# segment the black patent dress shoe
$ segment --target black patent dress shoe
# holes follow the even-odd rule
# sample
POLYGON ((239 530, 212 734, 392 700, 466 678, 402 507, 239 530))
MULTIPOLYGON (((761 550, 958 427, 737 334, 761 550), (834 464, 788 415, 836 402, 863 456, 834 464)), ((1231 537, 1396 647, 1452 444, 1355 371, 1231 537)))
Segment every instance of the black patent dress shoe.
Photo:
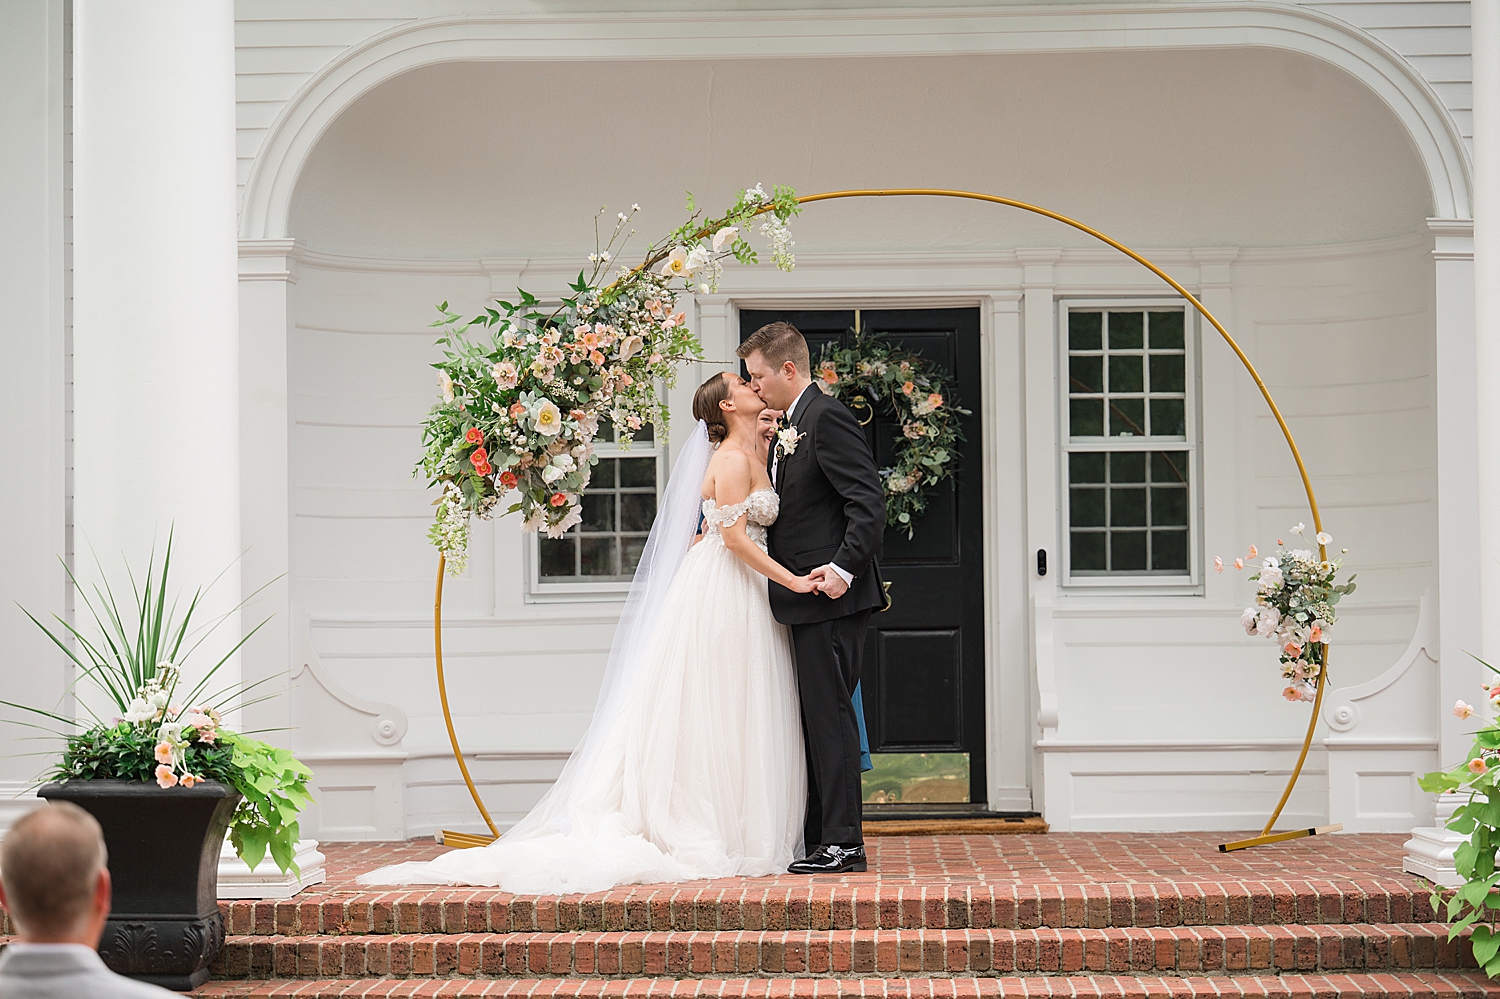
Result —
POLYGON ((863 847, 820 846, 812 855, 789 865, 788 872, 792 874, 838 874, 850 872, 863 872, 867 870, 866 854, 863 847))

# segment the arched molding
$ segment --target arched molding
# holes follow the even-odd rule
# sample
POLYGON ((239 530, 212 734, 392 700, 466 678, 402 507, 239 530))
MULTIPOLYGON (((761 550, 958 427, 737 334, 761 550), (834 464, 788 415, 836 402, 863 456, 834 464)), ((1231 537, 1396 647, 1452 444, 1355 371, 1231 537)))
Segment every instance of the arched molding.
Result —
POLYGON ((1428 174, 1436 218, 1470 218, 1470 157, 1453 121, 1435 91, 1404 59, 1369 33, 1313 9, 1272 2, 1177 2, 1123 5, 1073 5, 980 11, 804 11, 554 15, 480 14, 419 19, 387 29, 346 50, 315 73, 283 107, 256 156, 246 186, 241 215, 242 239, 286 238, 293 194, 302 170, 319 139, 343 111, 379 84, 418 68, 446 62, 881 57, 981 54, 1263 47, 1303 53, 1335 65, 1366 85, 1387 104, 1405 129, 1428 174))

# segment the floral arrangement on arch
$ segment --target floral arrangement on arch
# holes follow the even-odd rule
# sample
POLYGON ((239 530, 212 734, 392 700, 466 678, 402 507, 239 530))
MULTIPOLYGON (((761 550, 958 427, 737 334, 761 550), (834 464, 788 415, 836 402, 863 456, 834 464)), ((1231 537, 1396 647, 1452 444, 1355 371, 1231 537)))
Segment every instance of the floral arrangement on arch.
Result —
MULTIPOLYGON (((1490 978, 1500 974, 1500 909, 1491 893, 1500 886, 1500 874, 1496 861, 1500 846, 1500 787, 1495 783, 1500 772, 1500 723, 1479 713, 1479 709, 1460 699, 1453 705, 1453 715, 1462 720, 1474 718, 1479 724, 1466 760, 1448 770, 1429 773, 1419 779, 1419 786, 1426 792, 1467 794, 1467 801, 1453 812, 1445 827, 1468 836, 1468 840, 1454 849, 1454 865, 1466 882, 1444 900, 1442 889, 1434 887, 1430 900, 1433 912, 1450 923, 1449 941, 1471 927, 1470 940, 1476 962, 1490 978)), ((1491 713, 1500 710, 1500 675, 1480 687, 1491 713)), ((1494 674, 1500 671, 1483 660, 1477 660, 1494 674)))
POLYGON ((687 221, 645 250, 643 262, 604 281, 634 231, 626 228, 640 206, 618 213, 609 238, 601 239, 596 215, 596 249, 566 298, 548 312, 532 294, 520 290, 517 303, 500 301, 466 322, 444 302, 439 307, 443 360, 435 363, 441 397, 424 420, 424 454, 416 469, 441 488, 430 536, 454 576, 466 567, 470 517, 491 518, 503 496, 513 492, 517 499, 501 513, 521 513, 524 529, 559 537, 582 519, 582 495, 589 481, 596 435, 608 420, 624 447, 647 423, 664 429, 669 416, 658 390, 674 383, 679 363, 703 357, 701 347, 675 302, 680 291, 716 292, 726 257, 753 265, 758 255, 744 236, 756 225, 768 240, 775 265, 789 271, 795 263, 787 220, 801 211, 793 189, 777 185, 769 194, 759 185, 740 192, 733 207, 705 221, 689 194, 687 221))
POLYGON ((912 538, 917 518, 924 512, 930 492, 940 481, 954 477, 958 462, 957 444, 965 439, 955 414, 968 415, 970 411, 956 406, 945 374, 928 359, 890 344, 877 335, 858 334, 850 348, 824 348, 813 377, 822 390, 847 404, 862 424, 870 422, 879 407, 897 420, 903 430, 895 449, 893 466, 880 470, 885 490, 888 526, 904 529, 912 538))
MULTIPOLYGON (((1313 702, 1316 697, 1318 680, 1327 664, 1326 651, 1336 619, 1336 606, 1341 598, 1356 591, 1355 574, 1342 584, 1335 582, 1347 549, 1331 560, 1310 549, 1287 549, 1279 538, 1277 553, 1260 558, 1258 571, 1249 577, 1258 582, 1255 606, 1245 609, 1240 620, 1248 635, 1269 638, 1278 645, 1282 677, 1290 682, 1282 694, 1288 700, 1313 702)), ((1258 549, 1252 544, 1246 558, 1234 558, 1235 569, 1243 569, 1258 557, 1258 549)), ((1317 533, 1316 542, 1324 552, 1333 539, 1327 533, 1317 533)), ((1215 572, 1222 572, 1226 566, 1222 558, 1214 557, 1215 572)), ((1291 532, 1304 537, 1305 523, 1294 524, 1291 532)))

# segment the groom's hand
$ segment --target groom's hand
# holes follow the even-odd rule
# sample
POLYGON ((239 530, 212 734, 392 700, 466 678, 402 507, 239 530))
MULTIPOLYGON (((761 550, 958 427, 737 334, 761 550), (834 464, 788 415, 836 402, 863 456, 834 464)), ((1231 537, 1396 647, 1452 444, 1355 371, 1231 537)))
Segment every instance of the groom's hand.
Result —
POLYGON ((842 577, 828 566, 824 566, 813 570, 808 576, 818 581, 820 591, 831 599, 837 599, 843 596, 848 589, 848 585, 842 577))

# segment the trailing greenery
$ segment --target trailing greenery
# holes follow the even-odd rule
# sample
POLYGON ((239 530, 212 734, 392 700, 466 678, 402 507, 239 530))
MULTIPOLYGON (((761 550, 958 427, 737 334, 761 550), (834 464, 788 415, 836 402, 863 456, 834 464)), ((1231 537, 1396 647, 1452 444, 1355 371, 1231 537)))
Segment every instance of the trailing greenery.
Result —
MULTIPOLYGON (((1500 883, 1496 860, 1500 845, 1500 787, 1496 787, 1496 774, 1500 764, 1500 725, 1493 719, 1485 721, 1475 707, 1459 699, 1452 710, 1459 719, 1478 718, 1483 724, 1474 734, 1474 741, 1465 762, 1447 770, 1429 773, 1418 781, 1424 791, 1439 793, 1468 793, 1468 802, 1454 812, 1446 828, 1469 835, 1469 839, 1454 851, 1455 868, 1466 882, 1444 900, 1442 889, 1435 888, 1430 899, 1434 912, 1451 924, 1448 939, 1453 940, 1468 928, 1475 960, 1490 978, 1500 974, 1500 894, 1494 891, 1500 883)), ((1481 687, 1492 710, 1500 706, 1500 679, 1481 687)), ((1490 672, 1500 675, 1500 670, 1479 659, 1490 672)))
POLYGON ((168 596, 173 541, 170 533, 159 565, 154 551, 141 580, 126 568, 132 602, 122 607, 107 579, 93 587, 92 598, 69 571, 69 579, 93 617, 94 633, 88 636, 56 614, 57 631, 26 612, 76 666, 79 680, 86 680, 109 699, 121 714, 107 721, 95 714, 83 698, 78 702, 94 723, 90 724, 41 708, 0 700, 1 704, 63 725, 61 730, 14 721, 64 738, 63 758, 42 779, 154 781, 164 789, 215 780, 234 788, 242 797, 229 826, 229 837, 240 857, 253 869, 269 851, 281 871, 296 870, 294 855, 299 832, 296 814, 311 800, 306 784, 312 773, 286 750, 222 727, 220 709, 257 703, 265 698, 244 699, 255 686, 232 683, 215 692, 209 689, 216 674, 265 622, 261 622, 223 654, 192 687, 182 687, 182 665, 244 602, 196 631, 194 627, 206 588, 196 589, 184 605, 168 596))
POLYGON ((663 432, 669 415, 660 390, 673 385, 681 363, 702 358, 702 348, 675 303, 682 291, 716 291, 726 259, 755 264, 758 255, 745 238, 754 227, 767 239, 775 266, 790 271, 794 262, 788 220, 800 210, 794 190, 778 185, 768 193, 759 184, 739 192, 733 207, 707 220, 689 194, 686 221, 649 247, 636 267, 621 267, 618 260, 634 230, 627 228, 640 206, 618 213, 611 231, 600 232, 596 215, 596 249, 560 304, 548 313, 537 297, 519 288, 516 301, 496 301, 467 322, 444 301, 435 322, 444 358, 436 363, 439 398, 423 422, 423 454, 415 472, 440 489, 428 538, 443 554, 450 575, 465 569, 471 520, 521 513, 524 529, 559 537, 582 521, 583 496, 596 462, 593 444, 606 425, 622 447, 649 423, 663 432))
POLYGON ((825 392, 843 401, 863 423, 879 415, 895 419, 902 432, 897 439, 892 467, 880 470, 886 496, 887 525, 906 531, 908 538, 913 536, 916 521, 925 510, 930 493, 942 480, 954 478, 959 459, 958 443, 964 440, 957 414, 968 415, 970 411, 955 405, 946 374, 927 358, 894 345, 877 335, 857 335, 849 348, 824 348, 812 376, 825 392))

